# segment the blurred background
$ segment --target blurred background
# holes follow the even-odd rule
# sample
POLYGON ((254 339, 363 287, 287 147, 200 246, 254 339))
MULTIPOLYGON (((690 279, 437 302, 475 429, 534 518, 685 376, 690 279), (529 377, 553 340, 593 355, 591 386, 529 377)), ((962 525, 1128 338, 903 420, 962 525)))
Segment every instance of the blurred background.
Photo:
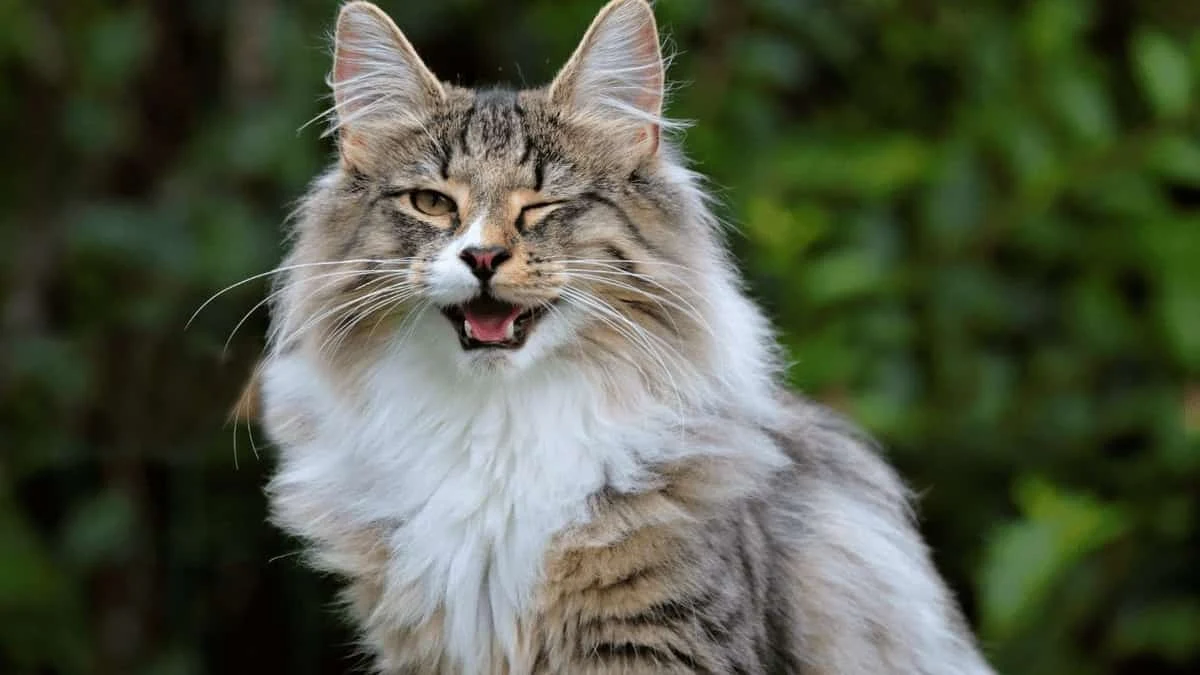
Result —
MULTIPOLYGON (((1200 671, 1200 3, 1178 0, 659 0, 656 11, 677 57, 672 115, 700 121, 682 139, 700 169, 712 177, 753 291, 774 317, 791 354, 793 384, 855 417, 878 436, 919 495, 922 528, 997 667, 1005 673, 1166 675, 1200 671)), ((254 312, 230 339, 234 326, 265 294, 262 279, 220 296, 185 330, 188 317, 210 294, 277 263, 284 215, 333 151, 315 126, 297 130, 322 109, 334 0, 0 0, 0 156, 0 673, 15 675, 273 673, 312 675, 357 672, 363 665, 333 607, 333 583, 299 566, 295 544, 266 525, 262 486, 273 456, 225 416, 262 344, 266 318, 254 312)), ((441 78, 464 84, 545 82, 572 51, 600 0, 382 0, 441 78)))

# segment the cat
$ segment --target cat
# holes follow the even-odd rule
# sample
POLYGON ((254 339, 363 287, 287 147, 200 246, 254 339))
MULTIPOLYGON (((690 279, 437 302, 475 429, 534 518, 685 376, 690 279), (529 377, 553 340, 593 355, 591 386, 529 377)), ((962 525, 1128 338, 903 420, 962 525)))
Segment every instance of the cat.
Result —
POLYGON ((765 317, 745 295, 702 186, 670 139, 672 123, 663 116, 664 67, 653 10, 645 0, 614 0, 600 11, 577 49, 549 86, 532 90, 466 89, 437 80, 387 14, 365 1, 342 6, 335 35, 330 122, 339 152, 335 164, 315 181, 296 215, 289 253, 277 272, 269 345, 251 397, 280 458, 268 490, 274 522, 303 541, 312 565, 345 578, 345 602, 378 673, 476 673, 983 674, 991 672, 913 524, 906 489, 869 440, 837 415, 784 389, 780 355, 765 317))

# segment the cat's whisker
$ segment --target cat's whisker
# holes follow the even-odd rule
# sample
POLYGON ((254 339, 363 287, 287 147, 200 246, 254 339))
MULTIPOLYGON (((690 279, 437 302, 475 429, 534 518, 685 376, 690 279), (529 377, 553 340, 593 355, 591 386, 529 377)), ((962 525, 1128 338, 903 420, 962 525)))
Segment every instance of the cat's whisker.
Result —
MULTIPOLYGON (((663 283, 667 279, 692 294, 693 299, 705 304, 710 304, 706 294, 700 291, 691 280, 670 270, 655 270, 653 274, 632 271, 611 261, 584 259, 573 259, 567 258, 550 261, 563 265, 564 269, 582 269, 595 273, 602 273, 633 278, 655 286, 675 296, 682 301, 686 299, 678 291, 663 283)), ((644 265, 648 266, 655 263, 644 261, 644 265)))
POLYGON ((565 297, 572 297, 594 310, 605 316, 620 322, 624 329, 629 331, 628 337, 645 346, 651 346, 647 340, 651 338, 662 343, 662 339, 655 336, 617 310, 608 303, 595 295, 574 287, 563 287, 562 292, 565 297))
MULTIPOLYGON (((409 296, 390 301, 390 304, 384 306, 381 310, 377 311, 378 317, 368 333, 368 336, 374 336, 375 332, 379 327, 384 319, 388 317, 396 308, 412 297, 409 296)), ((421 300, 418 304, 428 301, 421 300)))
POLYGON ((411 310, 405 316, 397 330, 398 333, 403 331, 397 343, 396 348, 402 348, 406 342, 410 339, 415 331, 417 323, 423 315, 433 304, 426 300, 422 300, 411 310))
MULTIPOLYGON (((566 263, 565 267, 568 271, 572 270, 571 263, 586 265, 585 269, 591 273, 607 274, 634 278, 657 287, 670 294, 689 306, 699 318, 701 312, 691 302, 677 291, 665 285, 653 276, 623 269, 618 265, 604 261, 580 260, 555 261, 566 263), (603 269, 597 270, 593 267, 600 267, 603 269)), ((675 281, 702 303, 709 304, 706 295, 698 290, 690 283, 678 275, 668 272, 665 276, 675 281)))
POLYGON ((627 263, 646 266, 675 268, 693 273, 693 268, 683 264, 660 259, 653 259, 609 258, 605 259, 599 258, 584 258, 565 256, 557 256, 546 261, 549 262, 576 263, 596 263, 608 265, 619 268, 619 263, 627 263))
POLYGON ((663 376, 667 378, 670 387, 674 391, 678 406, 681 424, 683 419, 683 406, 681 390, 664 358, 673 356, 677 366, 686 362, 676 350, 660 338, 650 333, 640 326, 623 315, 604 301, 585 291, 569 287, 563 287, 564 297, 572 297, 578 302, 606 316, 614 322, 619 322, 624 325, 620 329, 612 323, 608 324, 641 349, 658 364, 663 376), (654 347, 654 342, 658 343, 658 347, 654 347), (663 348, 669 351, 664 352, 663 348))
POLYGON ((656 277, 661 277, 676 282, 685 289, 694 293, 700 300, 705 298, 683 274, 678 273, 673 269, 658 269, 659 267, 676 268, 691 272, 691 268, 676 264, 663 261, 641 260, 625 260, 620 262, 642 265, 647 268, 654 268, 653 274, 631 270, 616 261, 611 260, 574 258, 556 258, 547 262, 562 264, 568 268, 580 265, 590 268, 599 268, 634 277, 652 283, 660 283, 656 277))
MULTIPOLYGON (((353 296, 349 302, 330 308, 326 305, 315 308, 308 320, 290 332, 288 328, 292 322, 292 316, 303 309, 303 304, 299 304, 284 320, 277 336, 273 339, 278 340, 282 339, 287 343, 299 338, 305 332, 339 311, 346 309, 359 299, 364 299, 363 295, 359 294, 353 296)), ((403 270, 378 276, 370 283, 361 286, 356 290, 360 291, 367 286, 382 281, 392 281, 398 279, 401 284, 405 283, 403 270)), ((370 293, 376 293, 385 289, 378 289, 370 293)), ((337 300, 336 296, 330 299, 331 302, 337 300)))
MULTIPOLYGON (((384 288, 375 290, 363 295, 357 295, 352 298, 333 307, 318 311, 303 324, 283 337, 281 344, 288 344, 297 339, 309 330, 329 318, 351 310, 355 305, 370 301, 372 297, 388 291, 393 287, 389 286, 384 288)), ((401 280, 400 284, 408 283, 401 280)))
POLYGON ((594 294, 571 287, 564 287, 563 291, 569 288, 571 292, 579 293, 595 303, 610 315, 614 316, 629 326, 641 336, 654 341, 662 348, 667 348, 680 363, 688 363, 675 348, 660 337, 650 332, 620 312, 609 303, 603 300, 594 294))
MULTIPOLYGON (((572 304, 587 310, 589 315, 611 328, 623 337, 633 343, 634 349, 642 349, 636 342, 635 338, 629 334, 628 330, 603 314, 598 315, 590 305, 583 299, 578 298, 572 291, 568 291, 563 294, 563 298, 568 304, 572 304)), ((624 352, 612 352, 612 350, 606 350, 630 364, 639 374, 644 382, 653 382, 654 380, 642 367, 637 361, 624 352)), ((600 344, 594 340, 591 340, 595 344, 600 344)))
POLYGON ((375 325, 387 317, 390 307, 397 306, 416 297, 416 291, 404 285, 403 287, 393 287, 392 292, 378 296, 372 304, 355 309, 356 316, 352 318, 343 332, 339 342, 345 339, 364 321, 372 316, 379 315, 375 325))
POLYGON ((338 347, 344 338, 353 332, 358 323, 373 313, 374 308, 382 306, 391 300, 394 295, 406 295, 407 291, 403 284, 391 284, 357 297, 357 301, 336 314, 337 322, 318 348, 318 353, 323 352, 328 345, 331 353, 336 353, 338 347))
POLYGON ((569 270, 563 273, 570 279, 580 279, 612 286, 626 290, 646 298, 657 305, 667 316, 676 332, 679 333, 679 328, 667 310, 668 306, 690 318, 711 336, 716 337, 715 333, 707 321, 691 303, 681 304, 645 289, 637 287, 631 284, 613 279, 603 273, 581 272, 569 270))
MULTIPOLYGON (((635 354, 623 351, 605 349, 597 349, 605 355, 633 368, 644 382, 653 381, 649 374, 644 370, 635 358, 635 354)), ((613 391, 620 391, 620 384, 608 366, 603 361, 598 359, 594 362, 602 370, 601 377, 603 381, 607 382, 613 387, 613 391)), ((592 336, 580 335, 580 340, 587 344, 595 345, 599 348, 603 345, 592 336)), ((563 316, 562 311, 552 306, 547 311, 558 316, 563 316)), ((601 321, 608 321, 606 318, 601 321)))
POLYGON ((678 383, 664 359, 664 355, 660 349, 653 346, 646 338, 651 336, 638 326, 621 315, 617 311, 593 296, 588 296, 583 300, 586 304, 600 311, 612 319, 599 317, 602 321, 624 336, 637 348, 658 364, 660 371, 666 379, 670 390, 674 395, 679 430, 681 434, 685 423, 683 398, 678 383), (618 325, 614 321, 621 321, 625 326, 618 325))
MULTIPOLYGON (((256 442, 255 441, 253 433, 253 422, 247 418, 245 422, 248 438, 251 448, 256 460, 260 460, 261 459, 256 442)), ((235 433, 236 431, 236 424, 235 426, 235 433)))
POLYGON ((387 308, 396 306, 412 298, 414 294, 410 289, 393 288, 392 293, 386 294, 381 298, 377 298, 372 304, 356 309, 350 319, 333 340, 329 348, 330 353, 337 353, 343 343, 364 320, 378 313, 380 315, 375 326, 387 316, 387 308))
MULTIPOLYGON (((345 271, 331 272, 319 274, 305 280, 310 283, 320 280, 329 279, 312 293, 319 293, 336 284, 339 280, 344 278, 371 275, 381 276, 395 273, 394 271, 374 270, 356 271, 345 271)), ((228 335, 223 347, 222 354, 226 353, 236 333, 255 311, 279 297, 288 291, 286 286, 273 291, 268 294, 243 315, 228 335)))
POLYGON ((329 318, 337 317, 338 323, 324 339, 318 349, 318 353, 323 352, 326 347, 332 343, 339 342, 352 331, 359 321, 370 314, 367 308, 372 308, 381 300, 390 300, 394 294, 402 294, 411 295, 411 290, 403 283, 388 286, 351 299, 324 313, 320 317, 311 323, 315 326, 329 318))
POLYGON ((414 259, 408 258, 398 258, 394 259, 351 259, 294 264, 281 266, 274 269, 247 277, 216 292, 203 302, 193 313, 185 324, 185 331, 200 313, 210 304, 220 296, 234 289, 262 278, 299 269, 322 266, 357 264, 404 264, 414 259))

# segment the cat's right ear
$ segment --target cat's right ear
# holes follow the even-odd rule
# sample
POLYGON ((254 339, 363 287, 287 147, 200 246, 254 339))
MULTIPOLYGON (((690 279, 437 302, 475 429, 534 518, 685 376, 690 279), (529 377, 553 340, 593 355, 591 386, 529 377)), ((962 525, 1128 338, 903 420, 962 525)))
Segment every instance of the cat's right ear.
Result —
POLYGON ((371 2, 356 2, 347 3, 341 10, 337 22, 333 68, 329 78, 334 98, 334 127, 337 133, 342 162, 352 167, 358 164, 371 141, 372 135, 386 125, 392 127, 409 121, 419 125, 422 110, 444 98, 445 92, 440 82, 421 60, 410 43, 389 16, 371 2))
POLYGON ((625 129, 635 152, 653 155, 657 151, 661 127, 666 123, 662 116, 665 68, 653 11, 647 0, 611 0, 597 15, 575 52, 550 85, 549 94, 551 99, 580 113, 617 123, 625 129))

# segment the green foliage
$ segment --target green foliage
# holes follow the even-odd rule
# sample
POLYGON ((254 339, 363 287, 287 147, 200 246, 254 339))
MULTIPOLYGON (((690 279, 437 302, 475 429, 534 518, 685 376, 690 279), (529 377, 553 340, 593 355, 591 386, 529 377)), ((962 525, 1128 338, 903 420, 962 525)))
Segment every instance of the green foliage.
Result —
POLYGON ((1062 576, 1102 547, 1128 533, 1129 521, 1120 507, 1098 503, 1089 497, 1062 494, 1054 486, 1031 477, 1018 485, 1017 500, 1023 520, 998 528, 987 551, 980 581, 984 633, 994 638, 1009 639, 1023 629, 1036 624, 1037 617, 1051 609, 1050 602, 1055 591, 1063 586, 1062 576))
MULTIPOLYGON (((752 290, 770 310, 793 359, 793 384, 855 417, 880 438, 919 495, 923 530, 1000 670, 1023 674, 1182 673, 1200 669, 1200 79, 1200 12, 1190 2, 1070 0, 931 2, 882 0, 659 0, 656 10, 677 54, 672 115, 698 121, 682 140, 723 201, 752 290)), ((0 192, 0 269, 4 273, 0 373, 0 673, 348 672, 354 666, 325 581, 297 565, 294 547, 265 525, 261 483, 270 463, 224 417, 261 343, 266 319, 254 313, 224 348, 229 332, 266 292, 263 279, 233 288, 183 328, 193 310, 211 294, 276 263, 280 222, 332 149, 307 122, 321 110, 333 0, 148 3, 86 0, 65 4, 0 1, 0 116, 7 134, 0 192)), ((533 0, 516 9, 486 0, 383 2, 435 70, 463 84, 544 82, 570 51, 600 2, 533 0)))

